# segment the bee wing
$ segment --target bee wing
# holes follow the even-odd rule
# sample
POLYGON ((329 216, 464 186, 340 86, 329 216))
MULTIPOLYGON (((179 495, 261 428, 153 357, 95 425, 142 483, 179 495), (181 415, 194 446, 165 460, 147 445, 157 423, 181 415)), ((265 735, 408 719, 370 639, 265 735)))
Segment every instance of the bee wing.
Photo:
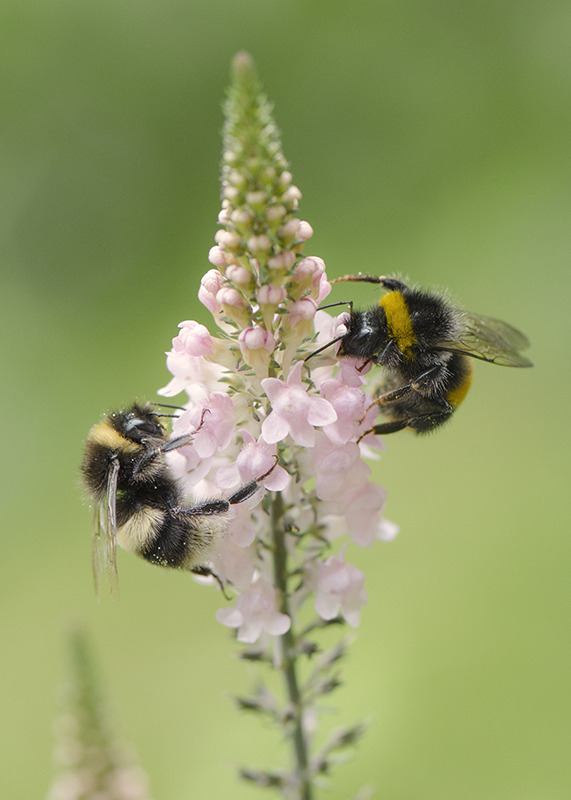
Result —
POLYGON ((106 500, 98 505, 95 512, 93 543, 93 569, 95 586, 97 598, 100 599, 101 583, 101 576, 104 575, 111 594, 116 597, 118 593, 118 577, 116 559, 116 544, 117 534, 116 513, 117 477, 119 469, 119 461, 113 461, 110 468, 107 483, 106 500))
POLYGON ((529 348, 529 341, 525 335, 515 328, 501 320, 470 312, 462 312, 462 319, 463 327, 456 341, 439 343, 438 349, 445 350, 458 353, 499 365, 519 367, 530 367, 534 364, 518 351, 529 348))

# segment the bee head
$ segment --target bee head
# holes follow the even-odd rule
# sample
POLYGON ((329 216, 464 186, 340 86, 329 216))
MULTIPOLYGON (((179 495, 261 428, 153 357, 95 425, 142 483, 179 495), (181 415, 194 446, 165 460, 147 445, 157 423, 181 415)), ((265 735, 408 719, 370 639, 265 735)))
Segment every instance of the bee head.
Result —
POLYGON ((166 431, 160 422, 157 414, 150 410, 148 407, 135 404, 131 408, 114 413, 109 416, 109 421, 112 427, 127 439, 138 444, 147 438, 164 440, 166 437, 166 431))

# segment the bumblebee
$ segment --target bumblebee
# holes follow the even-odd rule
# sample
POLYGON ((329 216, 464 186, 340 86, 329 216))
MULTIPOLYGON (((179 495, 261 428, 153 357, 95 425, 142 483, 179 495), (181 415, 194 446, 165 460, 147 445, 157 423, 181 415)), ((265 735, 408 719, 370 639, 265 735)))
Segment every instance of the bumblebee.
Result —
POLYGON ((446 422, 465 398, 472 382, 473 372, 472 358, 503 366, 531 367, 533 363, 519 352, 530 345, 525 335, 508 324, 500 320, 456 309, 438 292, 421 290, 393 277, 358 275, 346 275, 332 282, 361 281, 379 284, 386 290, 377 305, 365 310, 354 310, 351 302, 346 332, 309 355, 306 361, 339 341, 338 356, 362 359, 365 365, 371 363, 385 367, 386 378, 374 400, 388 420, 375 426, 370 431, 376 434, 386 434, 410 428, 419 433, 429 432, 446 422))
POLYGON ((117 587, 116 544, 154 564, 191 571, 203 575, 213 574, 205 564, 216 552, 224 533, 230 506, 241 503, 251 497, 259 487, 259 482, 273 470, 244 485, 228 498, 208 500, 194 506, 185 506, 181 489, 165 458, 166 453, 188 444, 192 439, 193 433, 170 439, 157 414, 147 405, 135 404, 130 408, 111 413, 92 428, 86 441, 81 470, 85 487, 96 505, 93 556, 94 576, 98 595, 102 571, 105 571, 112 593, 117 587))

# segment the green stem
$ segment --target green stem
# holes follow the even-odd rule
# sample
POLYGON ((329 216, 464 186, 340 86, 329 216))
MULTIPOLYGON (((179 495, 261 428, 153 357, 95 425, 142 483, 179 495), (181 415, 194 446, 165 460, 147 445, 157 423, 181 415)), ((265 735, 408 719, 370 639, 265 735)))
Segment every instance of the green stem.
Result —
MULTIPOLYGON (((303 729, 303 705, 297 677, 294 651, 295 639, 292 628, 280 637, 281 651, 281 668, 283 672, 287 693, 293 716, 293 724, 291 737, 294 753, 300 800, 311 800, 313 795, 308 770, 308 750, 306 738, 303 729)), ((276 493, 273 498, 271 511, 272 521, 274 576, 275 584, 280 596, 280 612, 290 616, 287 586, 287 553, 283 520, 284 509, 281 494, 276 493)))

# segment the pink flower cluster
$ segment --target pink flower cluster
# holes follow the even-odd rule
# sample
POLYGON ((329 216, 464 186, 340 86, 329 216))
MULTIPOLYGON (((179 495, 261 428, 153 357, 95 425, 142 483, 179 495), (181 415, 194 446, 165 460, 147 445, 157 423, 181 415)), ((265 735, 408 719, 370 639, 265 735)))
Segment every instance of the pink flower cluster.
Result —
MULTIPOLYGON (((397 530, 382 517, 385 491, 369 479, 370 469, 363 457, 382 447, 378 436, 361 436, 372 426, 376 413, 363 387, 364 378, 354 362, 344 359, 340 369, 334 358, 325 359, 328 364, 309 369, 301 357, 311 351, 306 344, 316 322, 320 327, 318 341, 328 341, 345 321, 343 315, 336 320, 316 309, 330 289, 321 258, 309 257, 299 261, 282 286, 270 283, 249 287, 250 305, 245 302, 246 294, 218 270, 210 270, 202 280, 199 296, 221 330, 215 338, 202 323, 184 321, 167 357, 167 365, 174 378, 159 393, 170 398, 185 390, 189 398, 183 413, 173 421, 173 436, 197 430, 190 444, 169 454, 172 470, 193 497, 229 495, 244 484, 268 472, 279 455, 277 466, 260 482, 268 492, 281 492, 294 530, 319 529, 321 541, 331 541, 345 531, 360 548, 393 537, 397 530)), ((269 514, 260 506, 261 491, 248 502, 234 506, 223 545, 212 562, 213 571, 239 595, 234 606, 217 612, 219 622, 237 629, 239 641, 254 642, 263 634, 279 635, 289 628, 290 618, 279 612, 267 549, 269 514)), ((316 571, 313 557, 306 566, 307 577, 299 594, 315 593, 315 612, 326 620, 340 613, 350 625, 358 624, 360 605, 366 601, 363 573, 345 561, 345 546, 337 556, 329 554, 316 571)), ((228 276, 228 258, 220 244, 211 251, 211 261, 225 263, 228 276)))
POLYGON ((234 62, 235 80, 226 108, 222 177, 222 207, 218 219, 220 226, 208 256, 212 267, 203 277, 198 295, 219 329, 215 336, 196 321, 184 321, 166 360, 173 379, 159 393, 170 397, 186 391, 188 400, 180 417, 173 422, 173 436, 197 431, 189 445, 168 454, 173 471, 193 497, 233 494, 239 487, 264 475, 261 485, 271 496, 259 491, 246 502, 233 504, 226 535, 210 566, 222 582, 238 595, 234 606, 218 611, 218 621, 237 630, 238 640, 251 643, 262 637, 284 635, 291 623, 287 611, 313 599, 316 613, 324 620, 340 614, 353 626, 366 599, 363 573, 345 561, 345 546, 335 556, 335 538, 347 534, 360 548, 393 537, 397 530, 383 519, 384 490, 369 479, 370 469, 364 457, 378 457, 380 438, 369 434, 377 413, 365 388, 364 368, 345 358, 337 360, 333 346, 313 361, 305 362, 305 356, 343 333, 346 314, 334 319, 318 308, 331 291, 323 259, 305 254, 313 232, 309 223, 296 217, 301 193, 293 181, 268 104, 256 84, 250 57, 240 53, 234 62), (275 574, 276 530, 287 554, 286 585, 279 588, 275 574))

